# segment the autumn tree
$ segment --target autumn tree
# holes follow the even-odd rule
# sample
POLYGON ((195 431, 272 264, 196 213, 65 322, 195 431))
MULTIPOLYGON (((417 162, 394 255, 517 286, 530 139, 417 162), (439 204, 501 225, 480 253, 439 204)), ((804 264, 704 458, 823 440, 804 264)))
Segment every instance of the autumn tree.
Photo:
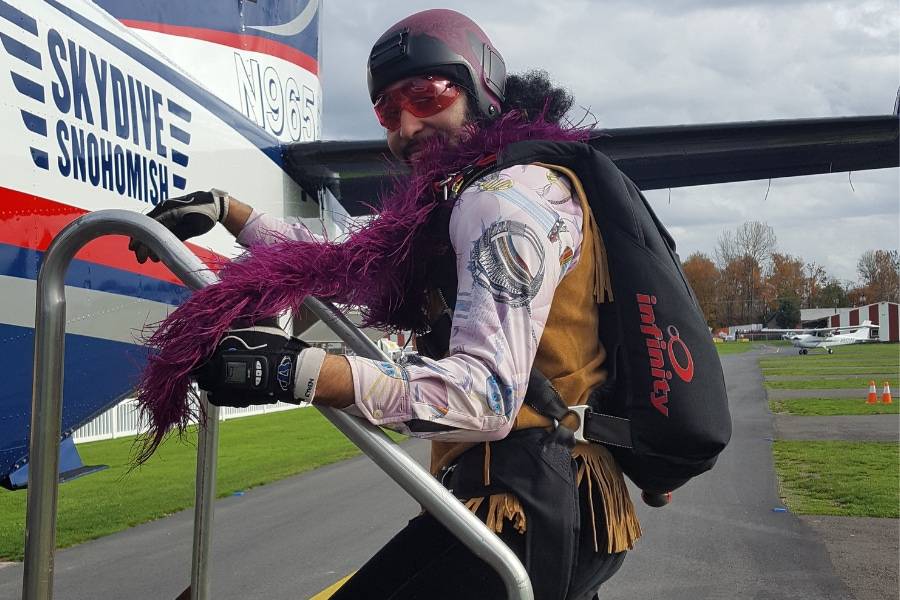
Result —
POLYGON ((847 291, 838 279, 827 279, 817 294, 815 307, 822 308, 837 308, 849 306, 849 301, 847 291))
POLYGON ((793 298, 781 298, 778 302, 774 315, 777 326, 781 328, 791 328, 796 327, 800 324, 801 314, 799 303, 799 299, 793 298))
POLYGON ((864 286, 852 286, 847 291, 848 306, 861 306, 869 303, 870 301, 867 290, 864 286))
POLYGON ((720 324, 717 306, 717 298, 719 279, 719 272, 712 260, 702 252, 694 252, 682 264, 687 279, 693 289, 708 325, 713 326, 720 324))
POLYGON ((776 247, 776 238, 773 228, 763 222, 751 221, 742 224, 735 231, 726 230, 717 238, 716 259, 721 275, 721 284, 729 293, 720 304, 725 320, 731 323, 748 323, 759 318, 765 311, 765 303, 763 299, 763 279, 770 271, 771 257, 776 247))
POLYGON ((760 320, 765 311, 765 305, 762 300, 763 282, 759 263, 752 256, 741 256, 730 261, 720 273, 720 285, 718 307, 724 320, 730 324, 746 324, 760 320))
POLYGON ((828 276, 825 268, 813 261, 805 264, 803 268, 805 283, 804 289, 802 295, 802 306, 808 308, 815 308, 821 306, 820 294, 828 281, 828 276))
POLYGON ((895 302, 900 301, 900 253, 896 250, 868 250, 861 255, 857 265, 857 271, 868 302, 891 301, 895 302))
POLYGON ((771 309, 777 309, 782 301, 791 301, 799 310, 807 288, 807 281, 804 271, 804 264, 803 259, 786 254, 776 253, 771 254, 771 269, 766 282, 765 290, 767 306, 771 309))

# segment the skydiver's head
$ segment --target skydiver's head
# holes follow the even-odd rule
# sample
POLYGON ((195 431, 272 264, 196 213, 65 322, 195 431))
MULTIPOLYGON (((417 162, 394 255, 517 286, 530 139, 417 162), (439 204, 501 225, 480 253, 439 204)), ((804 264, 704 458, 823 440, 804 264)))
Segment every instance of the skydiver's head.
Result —
POLYGON ((394 156, 409 163, 413 162, 423 148, 422 142, 437 135, 455 144, 465 125, 471 121, 470 101, 466 93, 456 84, 448 79, 427 75, 405 78, 387 87, 376 100, 375 107, 379 120, 386 130, 388 145, 394 156))
POLYGON ((522 74, 507 74, 504 60, 482 29, 468 17, 452 10, 432 9, 411 15, 388 29, 375 43, 368 61, 368 89, 379 120, 386 130, 389 148, 397 158, 411 163, 422 147, 422 141, 436 134, 455 142, 466 124, 484 125, 513 110, 519 111, 527 118, 560 124, 575 102, 568 91, 553 84, 547 71, 532 70, 522 74))
POLYGON ((505 96, 506 72, 503 60, 482 29, 468 17, 452 10, 434 9, 417 13, 402 20, 390 28, 376 41, 368 60, 368 84, 370 96, 380 122, 387 129, 388 146, 397 158, 410 162, 421 148, 421 141, 437 134, 454 142, 466 124, 473 121, 489 121, 499 117, 505 96))

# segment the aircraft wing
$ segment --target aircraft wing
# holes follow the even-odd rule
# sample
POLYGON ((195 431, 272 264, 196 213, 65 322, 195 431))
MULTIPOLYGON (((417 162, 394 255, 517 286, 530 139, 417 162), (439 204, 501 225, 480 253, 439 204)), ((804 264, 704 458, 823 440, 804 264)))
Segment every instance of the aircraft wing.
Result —
POLYGON ((766 333, 785 333, 808 334, 824 332, 835 332, 857 330, 866 327, 877 329, 880 326, 867 321, 857 325, 850 325, 835 327, 813 328, 778 329, 765 328, 756 331, 766 333))
POLYGON ((755 331, 759 333, 784 333, 805 334, 809 334, 823 332, 829 332, 834 331, 839 328, 829 327, 824 328, 806 328, 784 329, 775 329, 765 328, 755 331))
MULTIPOLYGON (((605 153, 642 189, 646 190, 825 173, 896 167, 900 164, 900 121, 895 113, 891 115, 744 122, 692 125, 645 127, 597 130, 589 142, 605 153)), ((326 185, 352 216, 370 213, 368 206, 389 183, 388 176, 404 172, 403 166, 390 160, 386 141, 321 141, 285 146, 285 167, 292 177, 309 191, 326 185)))

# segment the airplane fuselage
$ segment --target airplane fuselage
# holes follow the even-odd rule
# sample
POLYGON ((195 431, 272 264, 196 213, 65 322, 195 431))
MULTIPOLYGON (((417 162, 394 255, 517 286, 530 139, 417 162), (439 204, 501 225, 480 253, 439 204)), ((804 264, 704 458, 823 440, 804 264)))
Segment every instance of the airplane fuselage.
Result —
MULTIPOLYGON (((0 150, 0 247, 0 356, 9 375, 0 389, 0 480, 27 461, 36 280, 44 252, 57 233, 77 217, 95 210, 117 208, 145 213, 167 198, 198 189, 218 188, 251 202, 257 210, 282 216, 287 206, 318 209, 314 202, 304 202, 300 188, 284 171, 282 144, 317 139, 320 127, 317 0, 238 2, 132 2, 127 0, 65 1, 0 0, 0 128, 5 138, 0 150)), ((179 280, 161 264, 138 265, 124 238, 111 236, 89 243, 73 260, 66 282, 67 314, 63 420, 64 436, 116 402, 132 390, 145 357, 140 343, 143 328, 165 317, 189 293, 179 280)), ((190 245, 205 261, 235 255, 239 249, 223 228, 216 228, 190 245)))
POLYGON ((832 353, 831 347, 870 342, 870 330, 879 328, 868 321, 851 333, 839 333, 833 332, 826 335, 804 334, 791 334, 789 338, 793 346, 799 348, 801 354, 805 354, 811 349, 821 348, 826 349, 828 353, 832 353))

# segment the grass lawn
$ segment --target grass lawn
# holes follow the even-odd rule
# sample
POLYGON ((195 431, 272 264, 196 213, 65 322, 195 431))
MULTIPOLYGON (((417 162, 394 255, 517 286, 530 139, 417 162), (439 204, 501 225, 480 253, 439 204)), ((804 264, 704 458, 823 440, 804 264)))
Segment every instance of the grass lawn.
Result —
POLYGON ((759 347, 758 343, 748 342, 722 342, 714 344, 720 356, 721 355, 727 355, 744 353, 758 348, 759 347))
POLYGON ((787 507, 794 513, 803 514, 896 518, 900 515, 900 490, 898 486, 898 443, 825 441, 821 442, 793 441, 775 441, 774 446, 775 463, 780 481, 780 493, 787 507))
POLYGON ((888 381, 894 391, 900 378, 900 347, 896 344, 861 344, 835 348, 835 354, 812 354, 804 356, 790 353, 790 350, 774 355, 761 356, 759 363, 764 376, 786 375, 795 376, 808 376, 808 378, 794 381, 766 381, 765 386, 770 389, 847 389, 860 390, 861 394, 867 391, 869 381, 874 379, 880 396, 884 381, 888 381), (820 375, 839 375, 844 377, 833 379, 823 379, 820 375))
POLYGON ((813 374, 809 380, 786 381, 766 381, 765 386, 770 389, 779 389, 783 390, 796 389, 848 389, 859 390, 863 397, 868 391, 870 381, 875 380, 876 388, 880 400, 884 381, 889 381, 892 392, 897 391, 897 378, 879 378, 874 376, 864 375, 839 379, 831 379, 817 378, 813 374))
POLYGON ((854 398, 812 398, 770 400, 769 405, 773 413, 785 413, 793 415, 812 416, 857 415, 884 414, 900 414, 900 399, 891 405, 885 405, 880 403, 872 405, 867 404, 862 397, 854 398))
MULTIPOLYGON (((167 440, 148 463, 129 473, 133 439, 118 439, 77 445, 85 464, 108 464, 110 469, 61 485, 59 489, 57 543, 59 547, 66 547, 172 514, 193 505, 196 452, 196 432, 192 431, 184 441, 174 438, 167 440)), ((218 461, 217 493, 219 497, 274 481, 357 455, 359 451, 314 408, 288 411, 221 422, 218 461)), ((0 560, 21 560, 23 555, 26 492, 0 490, 0 560)))
POLYGON ((897 368, 881 367, 874 366, 872 367, 863 367, 820 369, 806 369, 802 370, 794 369, 779 369, 767 368, 762 370, 764 376, 768 377, 775 376, 819 376, 823 375, 836 376, 861 376, 877 380, 900 379, 900 372, 897 368))
POLYGON ((793 360, 794 357, 789 357, 774 355, 779 358, 772 360, 772 355, 761 357, 760 364, 765 371, 781 372, 778 374, 802 374, 814 372, 841 373, 859 371, 898 372, 900 368, 897 363, 889 359, 874 357, 868 360, 862 359, 847 359, 837 358, 831 363, 823 361, 805 364, 799 360, 793 360))
POLYGON ((834 347, 834 354, 828 354, 821 350, 815 350, 807 355, 798 355, 797 349, 790 347, 781 349, 779 353, 765 356, 760 358, 760 366, 764 369, 772 368, 777 369, 797 369, 797 374, 802 374, 807 369, 828 369, 846 367, 873 367, 878 366, 896 370, 900 364, 900 345, 893 343, 872 343, 834 347))

